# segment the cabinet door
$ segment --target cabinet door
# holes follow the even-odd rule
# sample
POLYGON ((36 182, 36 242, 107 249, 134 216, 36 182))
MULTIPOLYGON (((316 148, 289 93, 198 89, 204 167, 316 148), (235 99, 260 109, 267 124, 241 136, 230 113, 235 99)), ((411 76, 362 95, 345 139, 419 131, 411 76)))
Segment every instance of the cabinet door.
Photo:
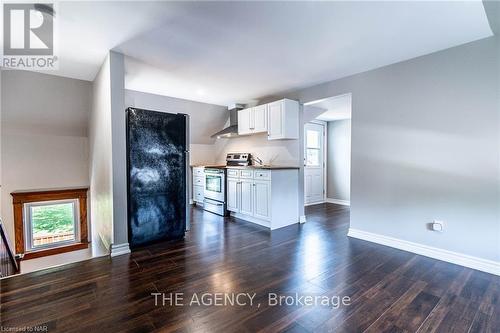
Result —
POLYGON ((283 130, 283 124, 284 110, 282 101, 279 101, 268 104, 268 139, 270 140, 277 139, 281 139, 284 135, 283 130))
POLYGON ((205 178, 203 177, 195 176, 193 179, 193 185, 195 186, 199 186, 204 187, 205 183, 205 178))
POLYGON ((262 105, 258 106, 252 108, 253 116, 253 132, 256 133, 267 132, 268 128, 267 124, 268 120, 267 111, 267 104, 262 105))
POLYGON ((239 180, 237 179, 229 179, 228 177, 227 182, 227 210, 234 212, 239 212, 239 201, 240 194, 239 196, 240 189, 239 180))
POLYGON ((248 215, 252 215, 253 213, 253 180, 240 180, 241 192, 240 209, 240 213, 248 215))
POLYGON ((202 186, 194 186, 194 191, 193 195, 194 201, 199 203, 203 203, 204 199, 204 187, 202 186))
POLYGON ((252 108, 247 108, 249 109, 245 109, 238 111, 238 134, 243 135, 252 133, 252 112, 252 108))
POLYGON ((265 220, 270 220, 271 216, 270 206, 271 192, 271 185, 269 181, 254 181, 254 217, 265 220))

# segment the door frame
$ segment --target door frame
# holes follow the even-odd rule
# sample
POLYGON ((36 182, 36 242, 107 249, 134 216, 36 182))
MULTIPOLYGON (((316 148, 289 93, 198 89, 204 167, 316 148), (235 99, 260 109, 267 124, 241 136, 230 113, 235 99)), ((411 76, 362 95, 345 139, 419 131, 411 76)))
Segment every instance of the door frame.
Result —
POLYGON ((323 203, 325 203, 327 198, 327 147, 327 122, 320 120, 314 119, 310 121, 305 123, 302 130, 304 139, 303 141, 302 148, 304 156, 303 164, 304 168, 304 206, 308 206, 323 203), (323 126, 323 199, 321 202, 317 202, 306 204, 305 201, 305 171, 306 165, 305 161, 306 155, 305 156, 306 144, 306 134, 305 136, 306 125, 310 123, 323 126))

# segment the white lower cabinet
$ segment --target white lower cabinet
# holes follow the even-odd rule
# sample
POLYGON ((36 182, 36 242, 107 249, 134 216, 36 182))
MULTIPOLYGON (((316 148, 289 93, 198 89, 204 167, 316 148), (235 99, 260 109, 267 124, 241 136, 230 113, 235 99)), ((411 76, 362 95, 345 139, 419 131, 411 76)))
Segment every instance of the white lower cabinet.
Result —
POLYGON ((236 174, 232 173, 228 173, 227 184, 227 209, 233 212, 255 217, 267 219, 270 215, 269 208, 269 201, 270 181, 260 181, 254 179, 254 171, 250 169, 242 169, 236 174), (258 211, 257 215, 254 214, 258 211))
POLYGON ((236 217, 274 229, 288 225, 298 223, 298 169, 286 170, 257 170, 248 168, 246 169, 238 169, 238 172, 234 172, 235 168, 229 171, 227 181, 227 208, 236 217))
POLYGON ((271 196, 270 193, 271 189, 271 185, 269 181, 262 181, 254 180, 253 187, 253 194, 254 199, 253 212, 253 216, 257 218, 265 220, 269 220, 271 216, 270 211, 270 200, 271 196))
POLYGON ((204 167, 193 167, 192 178, 193 187, 192 188, 193 192, 192 194, 193 202, 199 204, 203 204, 204 200, 204 179, 205 181, 204 172, 204 167))
POLYGON ((240 208, 239 212, 243 214, 250 215, 254 214, 253 213, 254 189, 254 181, 251 179, 241 179, 240 182, 241 191, 240 208))
POLYGON ((241 193, 241 190, 238 178, 227 178, 227 210, 230 211, 235 212, 239 212, 239 197, 240 197, 239 193, 241 193))
POLYGON ((194 202, 199 203, 203 203, 204 199, 204 187, 202 186, 194 186, 194 190, 193 197, 194 202))

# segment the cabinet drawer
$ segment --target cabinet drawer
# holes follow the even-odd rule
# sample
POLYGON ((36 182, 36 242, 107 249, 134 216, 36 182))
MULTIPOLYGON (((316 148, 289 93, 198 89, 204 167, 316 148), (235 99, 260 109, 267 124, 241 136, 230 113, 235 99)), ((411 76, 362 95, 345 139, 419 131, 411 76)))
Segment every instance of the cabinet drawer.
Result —
POLYGON ((254 178, 257 179, 266 180, 270 179, 271 175, 271 174, 270 170, 256 170, 254 173, 254 178))
POLYGON ((248 179, 252 179, 253 177, 253 170, 240 170, 240 178, 248 179))
POLYGON ((195 176, 193 180, 193 185, 196 186, 200 186, 204 187, 204 178, 203 176, 199 177, 200 176, 195 176))
POLYGON ((227 172, 227 176, 233 178, 238 178, 239 176, 239 170, 233 169, 228 169, 227 172))
POLYGON ((203 177, 204 175, 204 168, 202 167, 196 167, 194 168, 193 169, 193 177, 203 177))
POLYGON ((202 186, 194 186, 194 188, 193 197, 194 201, 199 202, 203 202, 204 198, 204 187, 202 186))

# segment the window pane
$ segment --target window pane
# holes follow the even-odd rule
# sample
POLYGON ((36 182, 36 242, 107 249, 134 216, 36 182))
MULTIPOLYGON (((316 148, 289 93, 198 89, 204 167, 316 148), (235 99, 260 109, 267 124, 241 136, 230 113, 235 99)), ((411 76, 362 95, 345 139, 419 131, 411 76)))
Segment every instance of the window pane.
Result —
POLYGON ((320 164, 320 150, 318 149, 312 149, 308 148, 307 151, 306 162, 306 166, 319 166, 320 164))
POLYGON ((307 148, 320 148, 319 133, 318 131, 308 130, 306 132, 306 138, 307 148))
POLYGON ((31 221, 33 241, 33 247, 45 246, 56 243, 75 240, 75 215, 74 213, 75 205, 72 201, 68 203, 53 204, 45 205, 31 206, 31 221))
POLYGON ((217 192, 221 192, 222 188, 222 177, 218 176, 216 176, 206 175, 206 189, 210 191, 217 192))

